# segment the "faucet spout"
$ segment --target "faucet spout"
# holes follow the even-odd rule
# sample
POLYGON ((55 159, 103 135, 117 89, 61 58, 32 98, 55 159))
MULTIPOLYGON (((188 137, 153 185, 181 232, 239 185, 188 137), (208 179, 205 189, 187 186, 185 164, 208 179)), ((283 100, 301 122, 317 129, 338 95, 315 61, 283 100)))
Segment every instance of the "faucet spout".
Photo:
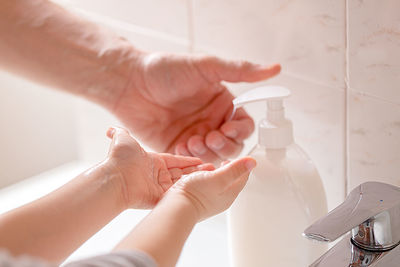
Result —
POLYGON ((331 249, 311 265, 311 267, 368 267, 392 267, 399 266, 400 258, 400 188, 392 185, 376 182, 367 182, 354 189, 348 196, 344 202, 325 216, 306 229, 303 234, 305 237, 319 241, 328 242, 334 241, 351 230, 351 233, 347 235, 331 249))
POLYGON ((348 232, 352 230, 352 240, 359 246, 364 249, 382 251, 390 249, 396 246, 400 241, 400 188, 387 184, 376 182, 367 182, 354 189, 348 196, 344 202, 325 216, 306 229, 303 234, 305 237, 320 241, 331 242, 348 232))

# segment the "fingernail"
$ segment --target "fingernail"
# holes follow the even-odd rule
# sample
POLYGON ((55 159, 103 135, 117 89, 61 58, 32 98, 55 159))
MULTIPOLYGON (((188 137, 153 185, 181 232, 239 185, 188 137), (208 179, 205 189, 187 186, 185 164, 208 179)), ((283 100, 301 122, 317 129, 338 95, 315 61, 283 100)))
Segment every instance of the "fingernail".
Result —
POLYGON ((197 155, 202 155, 206 153, 207 149, 202 143, 199 143, 195 144, 192 148, 197 155))
POLYGON ((246 168, 250 171, 256 166, 256 162, 253 160, 248 160, 245 164, 246 168))
POLYGON ((231 130, 224 132, 225 136, 226 136, 230 138, 236 138, 238 135, 238 131, 234 129, 231 129, 231 130))
POLYGON ((210 144, 212 149, 217 150, 219 150, 223 148, 225 144, 225 142, 222 138, 218 137, 212 142, 214 143, 210 144))

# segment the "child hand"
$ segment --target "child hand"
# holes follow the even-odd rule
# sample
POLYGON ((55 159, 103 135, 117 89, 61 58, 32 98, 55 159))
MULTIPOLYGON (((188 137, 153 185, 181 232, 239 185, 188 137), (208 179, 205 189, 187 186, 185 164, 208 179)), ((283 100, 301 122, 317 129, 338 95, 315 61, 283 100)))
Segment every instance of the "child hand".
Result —
POLYGON ((160 200, 162 196, 182 175, 201 170, 214 170, 213 164, 202 164, 201 160, 197 158, 180 156, 164 153, 156 153, 146 152, 140 145, 125 129, 119 128, 111 128, 107 131, 107 135, 112 141, 106 162, 120 177, 121 184, 127 208, 151 208, 160 200))
POLYGON ((182 177, 169 191, 166 198, 172 197, 184 197, 191 203, 198 213, 198 219, 202 220, 217 214, 229 208, 246 183, 250 172, 256 165, 256 161, 250 157, 245 157, 226 164, 216 170, 210 171, 199 171, 182 177))

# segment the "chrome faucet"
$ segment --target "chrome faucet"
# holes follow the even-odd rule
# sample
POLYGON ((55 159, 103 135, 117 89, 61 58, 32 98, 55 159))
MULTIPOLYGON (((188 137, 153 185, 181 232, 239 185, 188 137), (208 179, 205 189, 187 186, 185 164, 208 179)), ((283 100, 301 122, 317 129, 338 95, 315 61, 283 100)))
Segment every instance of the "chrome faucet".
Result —
POLYGON ((347 235, 332 248, 313 263, 310 267, 400 267, 400 188, 392 185, 378 182, 368 182, 360 185, 351 192, 343 203, 313 224, 304 231, 303 235, 308 238, 325 242, 330 242, 335 240, 350 231, 352 233, 347 235))

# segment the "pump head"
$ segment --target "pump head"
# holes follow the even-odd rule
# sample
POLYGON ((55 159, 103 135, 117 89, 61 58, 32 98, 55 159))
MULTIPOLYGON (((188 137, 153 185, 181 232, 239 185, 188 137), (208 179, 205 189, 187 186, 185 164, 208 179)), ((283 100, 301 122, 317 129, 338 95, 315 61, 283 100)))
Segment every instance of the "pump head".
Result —
POLYGON ((293 129, 291 121, 285 118, 284 112, 283 99, 287 98, 290 94, 290 92, 287 88, 279 86, 263 86, 248 91, 242 94, 233 100, 234 111, 245 104, 262 101, 266 101, 267 105, 267 114, 265 119, 260 122, 259 127, 259 144, 270 149, 282 149, 293 143, 293 129))

